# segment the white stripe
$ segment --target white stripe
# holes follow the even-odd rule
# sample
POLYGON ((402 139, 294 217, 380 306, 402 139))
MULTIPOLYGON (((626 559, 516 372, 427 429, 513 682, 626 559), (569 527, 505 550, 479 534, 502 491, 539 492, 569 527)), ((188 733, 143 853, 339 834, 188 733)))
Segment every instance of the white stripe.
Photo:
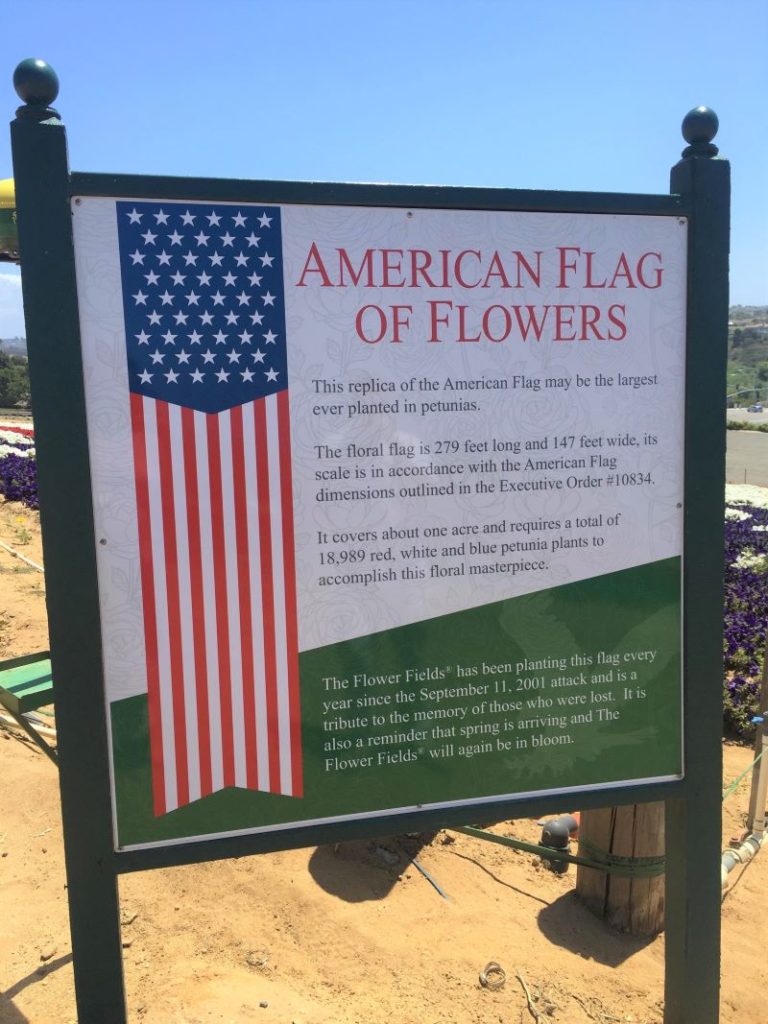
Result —
POLYGON ((147 479, 152 550, 153 576, 158 657, 158 672, 160 703, 162 723, 162 739, 166 809, 170 811, 178 807, 178 795, 176 769, 174 723, 171 683, 171 669, 163 522, 156 412, 154 399, 143 398, 147 463, 147 479))
POLYGON ((208 695, 212 773, 212 792, 223 789, 223 765, 220 687, 217 652, 218 646, 216 619, 216 601, 208 461, 207 414, 195 411, 194 417, 198 488, 198 501, 201 541, 202 595, 204 616, 205 653, 208 680, 208 695))
POLYGON ((199 799, 201 795, 199 754, 193 617, 190 570, 190 557, 187 514, 186 487, 181 407, 171 403, 169 410, 170 441, 173 472, 173 486, 177 551, 180 624, 187 753, 189 797, 190 802, 199 799))
POLYGON ((224 558, 227 595, 227 609, 232 710, 235 784, 243 788, 247 787, 243 706, 243 681, 238 574, 239 563, 246 553, 238 551, 234 493, 231 412, 225 409, 219 416, 220 457, 221 461, 224 550, 220 556, 224 558))
POLYGON ((271 541, 273 561, 273 576, 276 670, 280 764, 280 792, 288 796, 292 793, 291 737, 290 728, 289 678, 288 669, 284 550, 283 545, 282 498, 280 470, 280 443, 277 395, 265 398, 269 465, 269 488, 271 499, 271 541))
POLYGON ((245 485, 249 543, 248 566, 250 577, 251 607, 251 629, 254 659, 254 677, 253 684, 255 699, 257 761, 257 790, 268 790, 268 764, 267 699, 266 695, 264 653, 264 632, 260 542, 260 528, 258 512, 254 403, 247 403, 243 408, 244 458, 246 469, 245 485))

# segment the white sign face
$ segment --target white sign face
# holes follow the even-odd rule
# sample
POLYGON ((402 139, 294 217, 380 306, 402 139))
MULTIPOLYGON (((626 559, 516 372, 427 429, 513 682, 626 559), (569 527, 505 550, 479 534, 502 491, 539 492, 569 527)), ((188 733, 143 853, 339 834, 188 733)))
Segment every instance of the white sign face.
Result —
POLYGON ((674 217, 210 203, 82 198, 73 205, 108 700, 111 712, 117 846, 125 847, 536 793, 680 775, 680 559, 682 551, 686 221, 674 217))

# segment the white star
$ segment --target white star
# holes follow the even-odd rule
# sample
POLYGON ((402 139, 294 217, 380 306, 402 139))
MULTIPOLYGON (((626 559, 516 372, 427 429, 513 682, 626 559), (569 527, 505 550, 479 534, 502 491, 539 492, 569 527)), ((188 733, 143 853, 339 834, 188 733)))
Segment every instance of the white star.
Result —
POLYGON ((148 344, 150 336, 143 329, 140 333, 135 335, 140 345, 148 344))
POLYGON ((177 359, 181 363, 187 364, 189 362, 190 354, 183 350, 175 354, 177 359))
POLYGON ((188 337, 190 338, 191 344, 200 344, 203 336, 194 330, 188 337))
POLYGON ((159 325, 163 317, 156 311, 154 311, 148 315, 149 323, 153 325, 159 325))
POLYGON ((254 287, 260 285, 262 277, 254 272, 248 278, 249 283, 254 287))
POLYGON ((215 252, 208 257, 211 261, 212 266, 220 266, 223 260, 223 256, 215 252))
POLYGON ((161 208, 154 216, 157 224, 167 224, 168 218, 169 215, 165 213, 161 208))
POLYGON ((263 267, 267 266, 271 267, 275 258, 270 255, 266 253, 260 257, 260 261, 263 267))
POLYGON ((143 265, 145 255, 139 251, 137 249, 134 253, 130 254, 130 257, 133 262, 133 265, 139 264, 143 265))
POLYGON ((210 226, 218 226, 220 222, 221 217, 214 212, 216 211, 212 211, 207 217, 210 226))
POLYGON ((265 305, 274 306, 275 297, 268 291, 262 298, 265 305))
POLYGON ((234 312, 230 310, 226 315, 226 321, 228 325, 236 325, 238 321, 238 316, 234 312))
POLYGON ((222 242, 224 246, 231 246, 234 240, 234 236, 230 235, 227 231, 224 236, 220 236, 222 242))
POLYGON ((265 212, 258 220, 260 227, 270 227, 272 218, 268 217, 265 212))
POLYGON ((182 325, 186 325, 188 315, 180 311, 174 314, 174 319, 177 324, 182 325))
POLYGON ((196 265, 198 257, 197 255, 191 252, 187 252, 183 257, 187 266, 192 265, 196 265))
POLYGON ((204 271, 199 275, 197 275, 201 286, 207 286, 211 280, 211 276, 204 271))
POLYGON ((240 353, 235 350, 231 350, 227 355, 230 363, 238 363, 241 357, 241 353, 240 353))
POLYGON ((278 372, 273 369, 266 372, 266 377, 269 382, 275 382, 278 376, 278 372))
POLYGON ((205 235, 201 230, 198 235, 194 236, 196 240, 198 245, 207 245, 210 236, 205 235))
POLYGON ((233 219, 234 225, 237 227, 244 227, 246 224, 246 220, 239 210, 233 219))
POLYGON ((166 344, 173 344, 177 336, 178 335, 174 334, 168 329, 162 336, 166 344))
POLYGON ((193 225, 196 216, 192 215, 188 210, 182 215, 182 223, 187 226, 193 225))
POLYGON ((172 245, 180 245, 182 241, 183 236, 174 230, 174 232, 169 236, 169 240, 172 245))
POLYGON ((164 354, 158 351, 154 351, 156 352, 150 354, 150 358, 151 358, 154 365, 160 363, 161 365, 164 359, 164 354))
POLYGON ((135 208, 127 214, 130 224, 140 223, 141 219, 143 215, 137 212, 135 208))
POLYGON ((144 384, 150 383, 153 375, 146 370, 141 372, 143 373, 138 374, 139 381, 144 384))
POLYGON ((251 233, 246 239, 249 247, 257 247, 261 238, 255 236, 252 231, 251 233))
POLYGON ((139 304, 146 305, 146 301, 148 296, 144 294, 140 289, 139 291, 132 296, 135 300, 135 304, 139 304))
POLYGON ((241 252, 235 257, 235 261, 236 265, 241 266, 247 266, 248 257, 241 252))
POLYGON ((146 244, 155 244, 155 240, 157 235, 152 233, 151 231, 147 230, 147 232, 143 233, 141 237, 143 238, 146 244))
POLYGON ((239 336, 242 344, 249 344, 252 338, 252 334, 244 330, 239 336))
POLYGON ((220 305, 224 304, 225 298, 218 290, 215 294, 211 296, 214 305, 220 305))
POLYGON ((163 294, 159 296, 163 305, 173 305, 173 296, 166 290, 163 294))
POLYGON ((229 271, 222 279, 226 287, 227 286, 231 286, 235 285, 236 281, 236 277, 229 271))
POLYGON ((209 364, 213 363, 215 358, 214 354, 209 350, 205 351, 207 352, 202 353, 202 357, 205 364, 209 364))
POLYGON ((247 305, 250 301, 250 296, 243 291, 238 295, 236 296, 240 305, 247 305))
POLYGON ((275 333, 270 330, 263 335, 267 344, 274 344, 276 340, 277 336, 275 333))
POLYGON ((206 310, 201 316, 201 322, 203 325, 210 326, 212 322, 213 318, 212 314, 206 310))
POLYGON ((227 335, 223 333, 220 328, 220 330, 212 336, 214 338, 217 344, 222 344, 226 341, 227 335))
POLYGON ((179 374, 171 369, 164 374, 168 383, 176 383, 178 380, 179 374))
POLYGON ((191 374, 191 378, 192 382, 198 383, 203 381, 204 375, 199 369, 195 369, 191 374))
POLYGON ((263 363, 265 356, 262 351, 258 349, 252 353, 252 355, 254 362, 263 363))
POLYGON ((182 275, 178 270, 171 276, 171 279, 175 285, 179 286, 183 285, 186 275, 182 275))
POLYGON ((253 325, 261 325, 264 319, 263 315, 255 311, 249 315, 253 325))
POLYGON ((154 271, 150 271, 148 274, 144 275, 147 281, 148 285, 155 285, 159 279, 159 275, 157 275, 154 271))
POLYGON ((199 301, 200 296, 192 291, 185 296, 187 301, 189 305, 197 305, 199 301))
POLYGON ((170 261, 171 257, 163 250, 157 257, 160 265, 170 265, 170 261))
POLYGON ((219 382, 227 382, 230 374, 222 368, 216 373, 216 377, 219 382))
POLYGON ((244 382, 251 382, 254 377, 254 373, 247 368, 241 372, 241 376, 244 382))

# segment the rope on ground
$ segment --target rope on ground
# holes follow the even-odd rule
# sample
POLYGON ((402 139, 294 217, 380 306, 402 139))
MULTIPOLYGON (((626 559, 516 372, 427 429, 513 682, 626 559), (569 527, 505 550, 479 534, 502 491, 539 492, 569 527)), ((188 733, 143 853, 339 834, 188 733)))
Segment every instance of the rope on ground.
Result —
POLYGON ((759 762, 768 749, 766 747, 734 781, 723 794, 722 799, 723 803, 735 790, 739 783, 750 770, 759 762))
POLYGON ((18 558, 40 572, 44 572, 44 568, 16 550, 9 545, 2 541, 0 541, 0 547, 9 552, 14 557, 18 558))
POLYGON ((536 1022, 541 1021, 541 1015, 534 1005, 530 991, 521 973, 517 970, 516 975, 522 986, 527 1000, 528 1009, 536 1022))

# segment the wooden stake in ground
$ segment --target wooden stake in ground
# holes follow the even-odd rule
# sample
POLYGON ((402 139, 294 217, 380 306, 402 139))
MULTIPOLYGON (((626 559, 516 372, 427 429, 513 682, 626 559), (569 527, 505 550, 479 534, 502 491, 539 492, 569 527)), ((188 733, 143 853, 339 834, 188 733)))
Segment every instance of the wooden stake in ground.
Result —
MULTIPOLYGON (((580 866, 577 870, 576 893, 594 914, 616 929, 638 936, 653 936, 664 929, 664 874, 648 877, 626 877, 580 866)), ((600 809, 582 812, 580 819, 580 853, 593 859, 660 857, 664 855, 664 803, 657 802, 644 804, 600 809)))

